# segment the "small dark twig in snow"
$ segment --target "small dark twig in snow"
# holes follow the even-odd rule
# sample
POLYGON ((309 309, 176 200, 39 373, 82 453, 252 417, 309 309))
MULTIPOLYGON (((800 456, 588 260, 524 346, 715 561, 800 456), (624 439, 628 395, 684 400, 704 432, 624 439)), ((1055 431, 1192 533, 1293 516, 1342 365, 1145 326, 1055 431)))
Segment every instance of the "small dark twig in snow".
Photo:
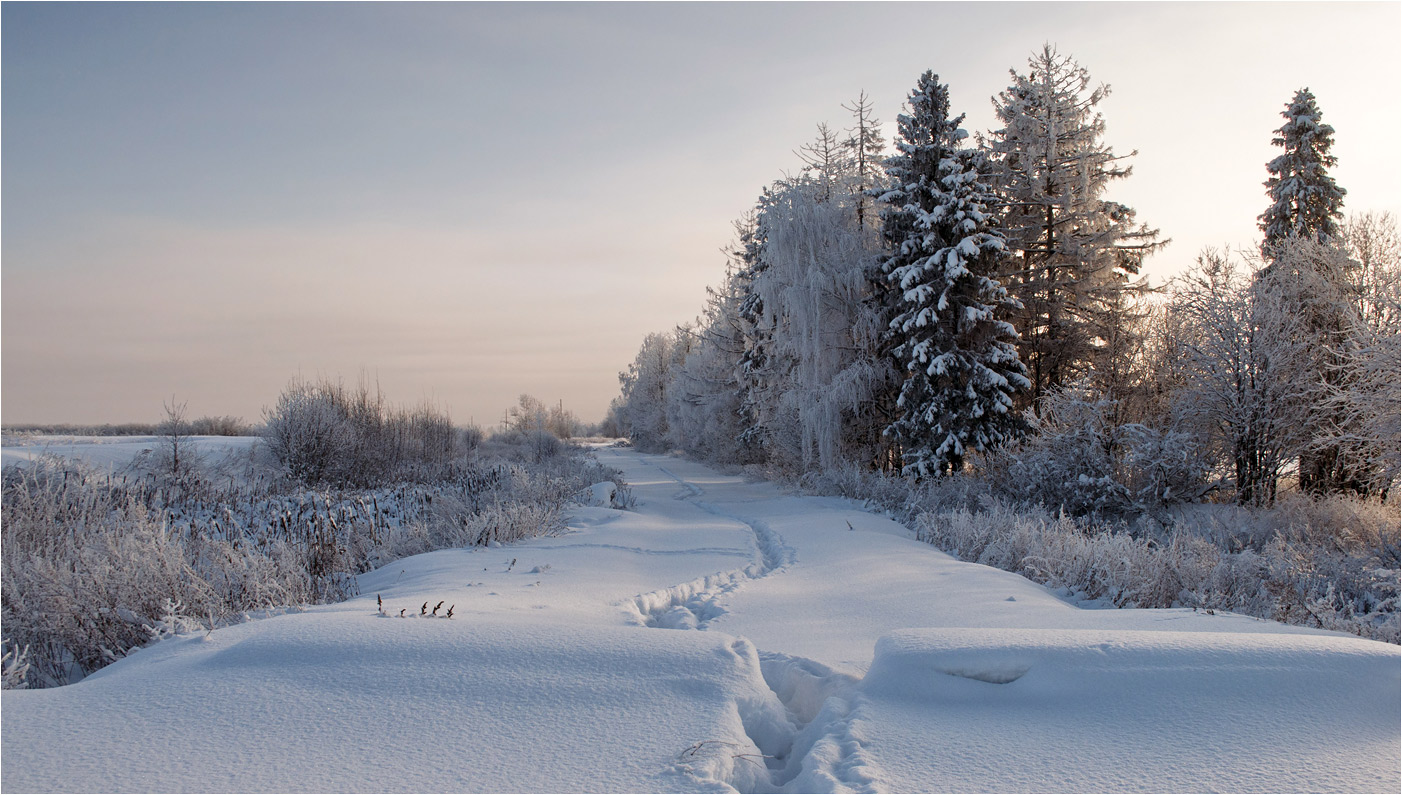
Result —
MULTIPOLYGON (((737 744, 724 741, 710 740, 698 742, 681 752, 678 758, 685 759, 691 759, 696 757, 709 745, 718 745, 733 748, 742 748, 737 744)), ((743 753, 730 754, 732 759, 745 759, 760 765, 764 767, 763 759, 774 759, 775 757, 763 754, 743 753)))

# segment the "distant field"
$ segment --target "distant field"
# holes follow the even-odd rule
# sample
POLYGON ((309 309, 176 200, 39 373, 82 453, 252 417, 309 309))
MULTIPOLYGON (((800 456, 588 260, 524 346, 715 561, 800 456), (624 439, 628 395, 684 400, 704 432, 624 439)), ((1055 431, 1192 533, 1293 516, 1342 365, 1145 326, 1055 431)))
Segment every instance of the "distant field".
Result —
MULTIPOLYGON (((153 452, 159 447, 162 437, 154 435, 116 436, 59 434, 13 433, 7 429, 0 446, 0 464, 5 466, 27 462, 44 455, 53 455, 81 460, 95 466, 115 469, 125 467, 144 452, 153 452)), ((205 456, 222 456, 238 451, 247 451, 262 440, 255 436, 191 436, 190 439, 198 453, 205 456)))

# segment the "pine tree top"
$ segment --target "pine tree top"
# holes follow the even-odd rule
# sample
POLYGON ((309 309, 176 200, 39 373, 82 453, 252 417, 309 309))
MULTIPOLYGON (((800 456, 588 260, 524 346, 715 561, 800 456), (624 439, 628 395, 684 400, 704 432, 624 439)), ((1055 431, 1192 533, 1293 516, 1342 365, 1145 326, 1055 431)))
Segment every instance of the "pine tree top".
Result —
POLYGON ((1264 184, 1273 203, 1258 219, 1264 238, 1262 249, 1268 257, 1280 242, 1291 237, 1307 237, 1323 240, 1338 236, 1345 190, 1337 185, 1326 170, 1337 164, 1337 158, 1329 152, 1333 144, 1334 127, 1322 121, 1322 114, 1315 97, 1308 88, 1299 89, 1281 114, 1286 121, 1275 133, 1272 143, 1285 151, 1267 164, 1269 177, 1264 184))

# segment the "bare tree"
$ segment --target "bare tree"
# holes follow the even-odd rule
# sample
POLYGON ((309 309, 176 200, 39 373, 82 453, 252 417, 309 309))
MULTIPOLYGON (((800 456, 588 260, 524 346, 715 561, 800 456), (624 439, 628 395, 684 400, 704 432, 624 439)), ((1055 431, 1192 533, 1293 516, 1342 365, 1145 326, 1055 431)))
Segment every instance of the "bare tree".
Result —
POLYGON ((168 403, 162 402, 166 418, 158 427, 162 438, 160 446, 161 454, 161 469, 170 475, 173 479, 180 480, 190 474, 196 464, 196 457, 189 423, 186 418, 187 410, 187 402, 176 402, 174 394, 168 403))
POLYGON ((1196 267, 1176 282, 1171 309, 1184 320, 1185 334, 1180 346, 1186 363, 1183 388, 1176 406, 1183 420, 1214 445, 1235 479, 1239 503, 1262 505, 1274 501, 1278 480, 1286 467, 1309 443, 1309 408, 1316 399, 1317 385, 1300 374, 1308 370, 1309 348, 1299 328, 1302 321, 1275 290, 1275 280, 1250 278, 1227 254, 1209 249, 1200 256, 1196 267))
POLYGON ((1319 378, 1324 391, 1316 411, 1314 451, 1333 455, 1335 481, 1360 493, 1385 496, 1402 473, 1399 451, 1402 446, 1402 420, 1399 416, 1399 399, 1402 393, 1402 303, 1399 299, 1399 241, 1397 221, 1390 214, 1354 216, 1343 226, 1343 249, 1310 244, 1333 259, 1346 261, 1339 268, 1347 277, 1340 300, 1344 326, 1326 360, 1329 369, 1319 378))

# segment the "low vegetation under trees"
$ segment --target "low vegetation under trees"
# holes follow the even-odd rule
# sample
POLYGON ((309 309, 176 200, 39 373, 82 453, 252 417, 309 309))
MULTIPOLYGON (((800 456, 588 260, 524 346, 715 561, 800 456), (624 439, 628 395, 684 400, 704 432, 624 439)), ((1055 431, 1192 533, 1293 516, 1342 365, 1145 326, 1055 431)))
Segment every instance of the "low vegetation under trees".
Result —
POLYGON ((1000 126, 969 147, 936 76, 923 74, 898 122, 897 152, 883 160, 865 95, 851 108, 858 121, 845 137, 820 124, 817 140, 799 151, 805 170, 772 183, 740 223, 724 281, 697 322, 646 338, 605 424, 648 450, 680 450, 721 465, 755 466, 769 476, 822 483, 834 473, 863 473, 861 490, 881 491, 931 540, 957 553, 1121 604, 1203 606, 1354 632, 1397 642, 1399 429, 1399 252, 1397 219, 1388 214, 1342 215, 1343 190, 1329 176, 1333 132, 1308 88, 1296 93, 1273 142, 1284 151, 1267 165, 1269 206, 1259 219, 1265 239, 1247 255, 1209 249, 1170 284, 1154 288, 1137 276, 1144 260, 1167 243, 1106 191, 1132 170, 1103 140, 1105 122, 1095 108, 1109 94, 1078 63, 1048 45, 994 102, 1000 126), (961 517, 909 507, 951 477, 968 495, 961 517), (946 532, 946 521, 979 528, 977 544, 946 532))

